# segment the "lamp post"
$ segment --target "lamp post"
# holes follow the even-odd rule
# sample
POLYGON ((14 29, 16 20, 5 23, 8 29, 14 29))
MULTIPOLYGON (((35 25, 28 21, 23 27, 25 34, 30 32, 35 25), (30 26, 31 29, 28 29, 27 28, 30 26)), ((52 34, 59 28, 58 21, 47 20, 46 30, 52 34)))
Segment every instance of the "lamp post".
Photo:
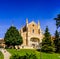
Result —
POLYGON ((38 44, 40 45, 40 59, 42 59, 41 49, 42 47, 42 43, 38 44))

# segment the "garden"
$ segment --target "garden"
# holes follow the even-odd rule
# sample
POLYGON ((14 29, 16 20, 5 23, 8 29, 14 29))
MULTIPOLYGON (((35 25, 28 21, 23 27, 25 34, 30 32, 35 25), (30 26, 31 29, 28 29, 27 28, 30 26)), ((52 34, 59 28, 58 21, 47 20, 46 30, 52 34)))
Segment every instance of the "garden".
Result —
MULTIPOLYGON (((15 55, 17 54, 21 56, 27 55, 26 54, 26 53, 30 55, 33 54, 37 55, 36 56, 36 58, 34 59, 38 58, 36 59, 41 59, 39 58, 44 59, 49 59, 47 58, 52 59, 60 59, 60 54, 56 53, 51 53, 53 54, 49 53, 40 52, 42 53, 39 52, 39 51, 32 49, 18 49, 20 50, 12 49, 7 49, 7 51, 9 51, 12 55, 16 54, 15 55)), ((16 56, 15 57, 16 59, 16 56)))

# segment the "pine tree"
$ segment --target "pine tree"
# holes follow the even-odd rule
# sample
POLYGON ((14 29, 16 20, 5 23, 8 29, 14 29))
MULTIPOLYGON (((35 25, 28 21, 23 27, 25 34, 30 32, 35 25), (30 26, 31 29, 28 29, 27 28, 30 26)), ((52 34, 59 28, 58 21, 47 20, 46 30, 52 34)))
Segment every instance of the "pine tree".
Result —
POLYGON ((58 14, 56 19, 55 17, 54 20, 56 20, 56 25, 58 29, 60 26, 60 14, 58 14))
POLYGON ((55 36, 55 41, 54 39, 55 49, 56 49, 55 52, 59 52, 60 54, 60 42, 59 33, 56 29, 55 36))
MULTIPOLYGON (((60 31, 59 33, 56 29, 55 34, 55 38, 54 42, 56 51, 54 52, 59 52, 60 54, 60 31)), ((56 18, 53 19, 56 20, 56 24, 57 30, 60 26, 60 14, 58 14, 56 18)))
POLYGON ((20 35, 18 30, 15 28, 17 27, 11 26, 7 31, 5 34, 4 41, 5 39, 5 43, 8 47, 9 46, 21 45, 23 41, 21 35, 20 35))
POLYGON ((48 29, 48 28, 47 26, 44 34, 44 37, 42 41, 42 49, 40 49, 44 52, 45 52, 49 53, 54 51, 54 46, 52 42, 50 33, 48 29))

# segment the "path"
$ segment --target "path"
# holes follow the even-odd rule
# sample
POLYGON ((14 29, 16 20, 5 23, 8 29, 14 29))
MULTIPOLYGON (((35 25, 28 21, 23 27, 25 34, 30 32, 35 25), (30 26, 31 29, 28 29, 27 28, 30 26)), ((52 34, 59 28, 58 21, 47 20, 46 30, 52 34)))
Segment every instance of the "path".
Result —
POLYGON ((4 55, 4 59, 9 59, 11 55, 6 49, 0 49, 0 50, 3 54, 4 55))

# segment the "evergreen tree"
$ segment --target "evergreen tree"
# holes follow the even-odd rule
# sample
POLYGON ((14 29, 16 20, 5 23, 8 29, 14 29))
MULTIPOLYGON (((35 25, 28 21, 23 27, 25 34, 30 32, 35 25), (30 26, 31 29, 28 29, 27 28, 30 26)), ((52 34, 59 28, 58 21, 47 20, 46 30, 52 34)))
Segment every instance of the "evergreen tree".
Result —
MULTIPOLYGON (((60 54, 60 31, 59 33, 56 29, 55 35, 55 39, 54 42, 56 51, 54 52, 59 52, 60 54)), ((60 26, 60 14, 58 14, 56 19, 55 17, 54 20, 56 20, 56 27, 59 28, 60 26)))
POLYGON ((59 52, 60 54, 60 42, 59 33, 56 29, 55 36, 55 41, 54 39, 55 49, 56 49, 55 52, 59 52))
POLYGON ((52 42, 50 33, 48 29, 48 28, 47 26, 44 34, 44 37, 42 41, 42 46, 41 50, 44 52, 48 52, 46 53, 50 52, 49 53, 54 51, 54 46, 52 42))
POLYGON ((15 28, 17 27, 11 26, 7 31, 4 38, 5 42, 6 45, 9 46, 21 45, 23 41, 21 35, 20 35, 18 30, 15 28))
POLYGON ((60 14, 58 14, 56 19, 55 17, 54 20, 56 20, 56 25, 58 29, 60 26, 60 14))

